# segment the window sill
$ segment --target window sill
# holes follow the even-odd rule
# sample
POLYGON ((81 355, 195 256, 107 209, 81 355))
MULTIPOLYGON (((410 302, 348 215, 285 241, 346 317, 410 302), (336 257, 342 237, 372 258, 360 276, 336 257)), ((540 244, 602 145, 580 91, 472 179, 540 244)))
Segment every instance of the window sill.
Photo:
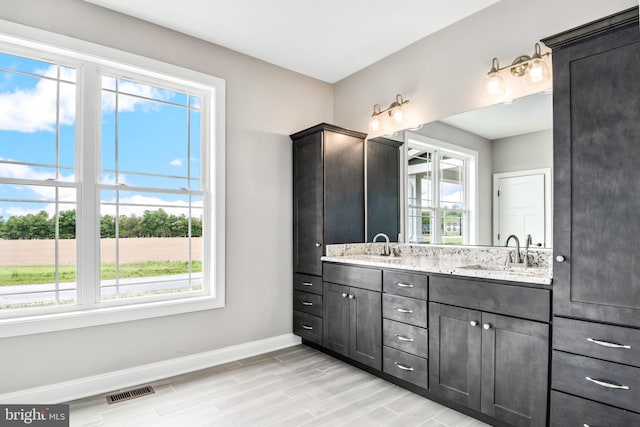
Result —
POLYGON ((0 320, 0 338, 12 337, 73 329, 125 322, 186 313, 219 308, 224 307, 224 299, 207 296, 184 299, 134 304, 85 310, 79 306, 76 310, 66 312, 0 320))

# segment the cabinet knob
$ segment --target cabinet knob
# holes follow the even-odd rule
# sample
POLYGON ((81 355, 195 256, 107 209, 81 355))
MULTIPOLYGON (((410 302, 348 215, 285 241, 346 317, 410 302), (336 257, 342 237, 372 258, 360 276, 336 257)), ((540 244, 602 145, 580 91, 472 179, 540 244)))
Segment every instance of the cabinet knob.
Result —
POLYGON ((351 294, 349 294, 348 297, 350 299, 355 299, 355 295, 351 294))
POLYGON ((488 330, 492 328, 492 325, 488 323, 484 323, 486 324, 483 324, 483 329, 488 330))
POLYGON ((556 261, 559 263, 563 263, 566 259, 565 256, 561 255, 559 255, 556 257, 556 261))
POLYGON ((315 244, 316 249, 317 248, 318 248, 322 246, 322 244, 317 242, 315 244))
POLYGON ((478 326, 478 322, 474 320, 472 321, 470 321, 470 325, 473 327, 474 327, 478 326))
POLYGON ((347 293, 343 293, 341 294, 343 298, 347 298, 348 294, 347 293))

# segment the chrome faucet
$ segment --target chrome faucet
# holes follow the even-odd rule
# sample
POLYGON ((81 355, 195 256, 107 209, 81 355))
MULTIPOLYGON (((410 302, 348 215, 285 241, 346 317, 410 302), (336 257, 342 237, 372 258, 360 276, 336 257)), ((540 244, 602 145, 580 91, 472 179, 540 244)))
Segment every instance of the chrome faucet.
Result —
POLYGON ((374 236, 374 237, 372 241, 374 244, 379 237, 383 237, 385 240, 385 244, 382 255, 384 256, 388 256, 391 254, 389 245, 390 243, 389 237, 384 233, 379 233, 374 236))
POLYGON ((512 234, 513 235, 508 236, 507 241, 506 239, 505 247, 508 247, 509 243, 512 238, 515 240, 516 244, 516 251, 515 262, 518 263, 522 263, 522 260, 520 254, 520 243, 518 238, 516 235, 512 234))

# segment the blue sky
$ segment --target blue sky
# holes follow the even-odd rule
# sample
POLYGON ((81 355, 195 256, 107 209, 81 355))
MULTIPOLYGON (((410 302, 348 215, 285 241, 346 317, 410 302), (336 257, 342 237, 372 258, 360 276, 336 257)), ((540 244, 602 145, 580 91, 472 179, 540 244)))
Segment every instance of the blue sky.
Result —
MULTIPOLYGON (((170 189, 188 188, 200 191, 200 181, 196 179, 187 180, 189 165, 192 179, 200 176, 200 123, 199 99, 182 93, 125 80, 118 80, 119 95, 109 90, 116 87, 115 78, 103 77, 102 106, 102 144, 101 175, 103 183, 115 183, 116 135, 116 116, 117 122, 119 171, 164 175, 160 177, 121 173, 117 182, 131 186, 154 187, 170 189), (191 142, 189 153, 187 150, 188 134, 191 142)), ((59 174, 61 180, 74 181, 76 176, 75 152, 76 146, 76 73, 73 69, 11 55, 0 53, 0 81, 0 177, 43 180, 56 177, 56 123, 59 122, 59 174), (45 166, 7 164, 6 161, 37 163, 45 166), (59 73, 61 77, 58 96, 58 82, 40 76, 56 77, 59 73), (37 76, 22 75, 5 69, 26 72, 37 76)), ((52 203, 55 194, 51 187, 31 187, 0 184, 0 199, 45 200, 41 203, 30 203, 0 200, 0 216, 21 215, 46 210, 52 214, 55 207, 52 203)), ((179 195, 122 191, 119 200, 128 204, 176 207, 162 207, 167 211, 187 214, 187 210, 178 208, 188 204, 188 196, 179 195)), ((75 208, 75 190, 63 189, 60 193, 60 210, 75 208)), ((140 214, 151 206, 123 206, 121 214, 140 214)), ((115 191, 103 191, 100 198, 104 202, 112 202, 115 198, 115 191)), ((114 207, 106 204, 101 207, 102 213, 115 213, 114 207)), ((193 203, 202 207, 201 198, 193 203)))

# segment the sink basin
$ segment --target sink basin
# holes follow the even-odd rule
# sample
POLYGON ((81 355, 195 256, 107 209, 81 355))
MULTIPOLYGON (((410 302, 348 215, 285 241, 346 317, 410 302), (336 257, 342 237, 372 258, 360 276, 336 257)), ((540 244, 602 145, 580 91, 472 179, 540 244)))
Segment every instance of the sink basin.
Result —
POLYGON ((344 257, 346 257, 358 260, 367 261, 386 263, 402 263, 402 257, 388 256, 379 255, 363 254, 358 255, 349 255, 344 257))
POLYGON ((503 268, 489 267, 478 264, 474 264, 472 265, 468 265, 457 267, 458 269, 467 270, 475 270, 491 272, 512 273, 524 275, 530 275, 535 276, 539 275, 543 271, 538 267, 528 267, 517 265, 510 265, 503 268))

